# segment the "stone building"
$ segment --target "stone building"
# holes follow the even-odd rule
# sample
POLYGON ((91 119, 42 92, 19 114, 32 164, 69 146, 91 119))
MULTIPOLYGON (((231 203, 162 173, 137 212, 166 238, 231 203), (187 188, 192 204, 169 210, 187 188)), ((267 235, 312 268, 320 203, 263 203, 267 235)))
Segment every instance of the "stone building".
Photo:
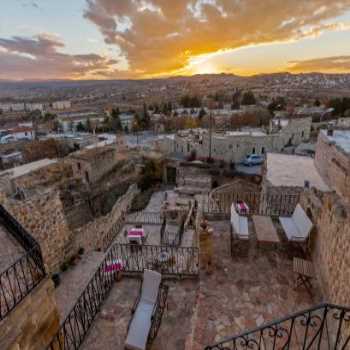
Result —
POLYGON ((167 154, 179 154, 188 157, 195 152, 197 158, 208 158, 210 154, 212 158, 229 162, 239 163, 249 154, 265 154, 268 152, 282 152, 286 146, 296 146, 309 139, 311 127, 311 118, 287 119, 280 127, 272 132, 267 132, 262 129, 248 129, 240 131, 214 132, 211 138, 207 129, 196 129, 186 130, 179 132, 174 136, 164 137, 157 141, 157 145, 160 150, 167 154))
POLYGON ((341 196, 346 198, 350 198, 350 130, 321 130, 317 141, 315 159, 315 165, 327 184, 341 196))
POLYGON ((70 157, 72 164, 74 177, 81 178, 88 184, 92 184, 95 183, 112 170, 117 164, 120 160, 114 147, 107 146, 105 147, 97 147, 77 152, 71 155, 70 157))

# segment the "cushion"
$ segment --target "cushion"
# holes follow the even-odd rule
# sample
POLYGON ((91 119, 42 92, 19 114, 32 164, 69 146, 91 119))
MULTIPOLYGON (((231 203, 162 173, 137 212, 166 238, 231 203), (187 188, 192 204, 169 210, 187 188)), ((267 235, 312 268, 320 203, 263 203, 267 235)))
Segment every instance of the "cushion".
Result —
POLYGON ((136 350, 145 350, 147 345, 147 341, 151 326, 151 319, 154 305, 141 300, 140 301, 136 309, 132 319, 127 337, 125 344, 125 349, 136 350))
POLYGON ((157 302, 157 298, 160 285, 161 281, 161 274, 155 271, 145 269, 144 271, 143 280, 142 286, 141 297, 140 299, 149 303, 154 304, 157 302))

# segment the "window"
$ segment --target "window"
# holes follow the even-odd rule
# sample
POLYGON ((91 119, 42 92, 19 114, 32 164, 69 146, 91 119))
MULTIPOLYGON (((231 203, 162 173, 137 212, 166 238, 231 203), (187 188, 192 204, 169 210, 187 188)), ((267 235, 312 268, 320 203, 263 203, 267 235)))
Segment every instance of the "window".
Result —
POLYGON ((82 170, 81 169, 81 165, 80 162, 77 163, 78 171, 82 170))
POLYGON ((304 137, 304 131, 302 131, 301 136, 303 139, 304 137))
POLYGON ((262 147, 261 150, 261 154, 265 154, 265 147, 262 147))
POLYGON ((190 145, 191 144, 187 143, 187 152, 190 152, 190 145))
POLYGON ((88 183, 90 182, 89 179, 89 175, 88 171, 85 171, 85 178, 88 183))
POLYGON ((253 147, 252 152, 252 154, 255 154, 255 147, 253 147))

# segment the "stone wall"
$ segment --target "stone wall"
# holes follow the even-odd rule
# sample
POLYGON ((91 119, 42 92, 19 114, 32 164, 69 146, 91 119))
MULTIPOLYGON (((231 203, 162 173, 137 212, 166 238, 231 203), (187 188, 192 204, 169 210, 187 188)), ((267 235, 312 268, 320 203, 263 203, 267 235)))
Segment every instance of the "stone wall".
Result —
POLYGON ((59 327, 59 317, 54 296, 54 287, 51 279, 45 279, 28 295, 22 301, 5 319, 0 322, 0 349, 7 350, 38 350, 45 349, 49 344, 51 340, 58 331, 59 327))
POLYGON ((334 193, 321 193, 313 190, 304 193, 301 200, 302 206, 314 223, 315 227, 311 233, 310 238, 309 247, 314 265, 325 299, 330 302, 342 305, 350 305, 350 207, 346 204, 334 193))
POLYGON ((102 216, 82 227, 74 231, 74 243, 75 249, 84 248, 85 251, 89 251, 99 249, 106 249, 113 239, 114 234, 117 234, 114 229, 123 218, 129 209, 134 198, 139 192, 139 191, 136 185, 132 185, 124 195, 117 200, 112 209, 106 216, 102 216))
POLYGON ((46 269, 50 273, 57 271, 62 263, 73 254, 71 249, 72 233, 67 224, 59 191, 49 191, 47 193, 35 196, 27 200, 22 201, 6 199, 4 203, 5 208, 10 212, 37 241, 40 244, 46 269))
POLYGON ((59 161, 56 163, 54 163, 14 179, 14 183, 15 187, 25 190, 35 189, 39 187, 47 187, 58 183, 71 178, 73 174, 71 166, 69 163, 63 161, 59 161))
POLYGON ((334 190, 341 196, 346 197, 350 197, 350 157, 347 155, 333 143, 329 142, 326 135, 320 131, 316 147, 315 162, 315 166, 328 186, 334 190))

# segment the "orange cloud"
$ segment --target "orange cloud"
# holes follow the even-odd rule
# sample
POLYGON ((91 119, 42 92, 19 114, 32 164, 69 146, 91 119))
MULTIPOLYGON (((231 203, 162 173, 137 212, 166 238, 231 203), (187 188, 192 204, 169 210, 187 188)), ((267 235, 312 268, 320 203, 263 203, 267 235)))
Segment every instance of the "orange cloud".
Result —
POLYGON ((115 66, 119 61, 95 54, 71 55, 57 51, 65 46, 58 38, 47 34, 42 34, 33 38, 16 37, 9 39, 0 38, 0 79, 15 79, 19 80, 26 79, 47 79, 94 78, 114 76, 118 75, 120 72, 116 70, 115 66))
POLYGON ((305 72, 320 72, 318 71, 333 73, 342 73, 350 71, 350 56, 335 56, 331 57, 327 57, 311 59, 307 60, 293 61, 289 62, 288 70, 292 72, 298 73, 305 72))
POLYGON ((87 0, 87 7, 84 16, 97 25, 104 37, 106 43, 117 45, 129 63, 130 72, 144 76, 184 72, 193 57, 218 51, 265 43, 280 42, 320 35, 323 31, 344 29, 340 23, 329 23, 329 20, 341 15, 350 8, 350 0, 335 1, 321 0, 287 0, 283 1, 273 0, 247 0, 243 1, 223 0, 100 0, 87 0))

